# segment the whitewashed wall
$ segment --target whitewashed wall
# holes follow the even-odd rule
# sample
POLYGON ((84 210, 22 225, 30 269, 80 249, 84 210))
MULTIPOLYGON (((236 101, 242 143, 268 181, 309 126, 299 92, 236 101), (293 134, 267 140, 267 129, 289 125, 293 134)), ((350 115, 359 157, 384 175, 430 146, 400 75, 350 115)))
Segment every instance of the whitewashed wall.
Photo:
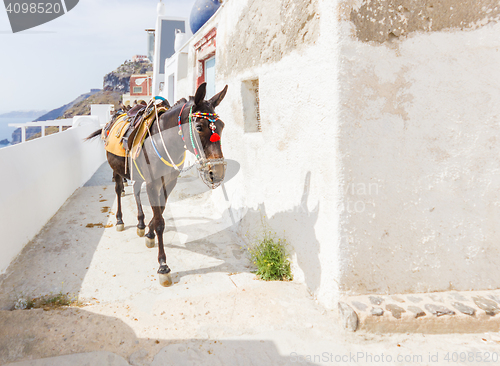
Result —
POLYGON ((80 117, 75 121, 78 126, 59 133, 0 149, 0 168, 2 172, 2 178, 0 182, 0 250, 2 254, 0 258, 0 273, 4 272, 12 260, 20 253, 23 248, 42 228, 76 189, 82 186, 105 160, 104 150, 100 139, 84 142, 84 138, 100 127, 97 117, 80 117))

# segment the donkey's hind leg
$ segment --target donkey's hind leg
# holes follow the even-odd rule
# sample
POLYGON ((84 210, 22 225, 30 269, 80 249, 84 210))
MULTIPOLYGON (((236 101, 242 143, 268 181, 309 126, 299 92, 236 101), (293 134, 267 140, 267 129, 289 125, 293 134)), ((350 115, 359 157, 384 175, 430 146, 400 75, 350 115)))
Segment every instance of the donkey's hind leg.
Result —
MULTIPOLYGON (((133 185, 134 195, 136 201, 138 212, 138 217, 137 234, 139 237, 143 237, 145 233, 145 225, 144 220, 145 216, 143 211, 140 197, 141 187, 143 182, 141 181, 135 181, 133 185)), ((154 245, 154 237, 153 239, 153 247, 154 245)))
POLYGON ((114 172, 113 173, 113 177, 115 181, 115 191, 117 195, 117 207, 116 220, 117 218, 116 229, 118 231, 123 231, 124 229, 124 224, 122 220, 122 216, 121 199, 122 191, 124 190, 123 181, 121 177, 118 173, 114 172))

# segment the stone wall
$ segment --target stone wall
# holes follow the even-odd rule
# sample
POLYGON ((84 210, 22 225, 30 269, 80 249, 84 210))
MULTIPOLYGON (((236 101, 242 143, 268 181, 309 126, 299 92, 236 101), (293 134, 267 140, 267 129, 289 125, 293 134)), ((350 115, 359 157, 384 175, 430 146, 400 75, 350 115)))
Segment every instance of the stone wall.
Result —
POLYGON ((342 240, 340 289, 349 293, 402 293, 453 290, 482 290, 500 287, 499 249, 500 233, 496 226, 500 219, 500 69, 499 4, 492 1, 465 2, 401 1, 364 1, 355 3, 344 3, 339 14, 341 51, 339 76, 341 116, 340 156, 344 180, 344 208, 341 214, 342 240))
POLYGON ((450 29, 471 30, 499 20, 500 16, 500 4, 495 0, 463 1, 443 0, 393 0, 389 1, 381 0, 365 0, 355 4, 343 3, 341 15, 345 20, 350 20, 356 27, 356 38, 362 41, 368 41, 385 42, 401 36, 407 36, 414 32, 435 32, 450 29))
POLYGON ((290 54, 298 48, 304 48, 314 43, 319 38, 319 9, 317 0, 291 0, 269 1, 253 0, 247 2, 238 17, 237 26, 229 30, 224 41, 224 53, 218 53, 218 73, 222 76, 235 75, 251 68, 260 66, 264 64, 278 62, 285 56, 290 54))

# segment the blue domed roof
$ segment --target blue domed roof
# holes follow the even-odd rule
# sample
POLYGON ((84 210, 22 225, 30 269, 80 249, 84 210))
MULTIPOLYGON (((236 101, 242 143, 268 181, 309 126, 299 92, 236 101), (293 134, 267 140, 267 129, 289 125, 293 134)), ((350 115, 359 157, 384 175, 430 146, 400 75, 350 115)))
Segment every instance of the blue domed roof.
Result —
POLYGON ((219 0, 196 0, 191 12, 190 17, 190 25, 192 33, 195 34, 212 16, 217 10, 220 6, 219 0))

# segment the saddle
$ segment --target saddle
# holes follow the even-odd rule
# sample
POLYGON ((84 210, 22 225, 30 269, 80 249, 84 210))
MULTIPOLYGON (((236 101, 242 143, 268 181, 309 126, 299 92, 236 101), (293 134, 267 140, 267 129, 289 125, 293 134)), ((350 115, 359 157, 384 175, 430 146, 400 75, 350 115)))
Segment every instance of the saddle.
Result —
POLYGON ((139 156, 144 141, 151 126, 156 119, 158 113, 158 117, 170 108, 170 104, 165 100, 156 106, 151 101, 147 106, 141 105, 135 106, 126 113, 122 113, 115 116, 103 129, 101 137, 105 142, 105 150, 117 156, 126 157, 131 156, 135 159, 139 156))
POLYGON ((141 104, 137 104, 139 105, 136 105, 129 110, 127 111, 127 115, 131 117, 132 117, 136 116, 138 112, 146 107, 146 105, 141 104))

